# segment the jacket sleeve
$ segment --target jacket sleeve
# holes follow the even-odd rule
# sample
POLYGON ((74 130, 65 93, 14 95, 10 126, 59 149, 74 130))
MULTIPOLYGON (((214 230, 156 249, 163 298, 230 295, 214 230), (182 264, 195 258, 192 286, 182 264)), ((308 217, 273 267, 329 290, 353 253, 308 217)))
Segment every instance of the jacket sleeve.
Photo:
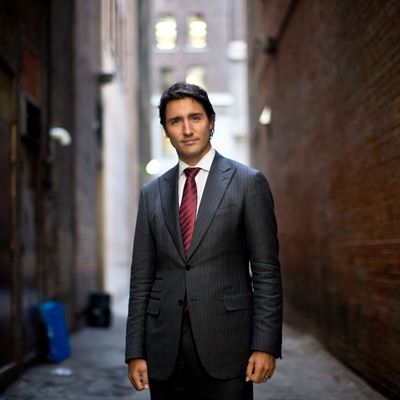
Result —
POLYGON ((126 333, 126 344, 125 361, 127 362, 133 358, 146 358, 144 343, 144 335, 146 315, 146 310, 150 293, 154 278, 155 272, 155 242, 150 228, 149 217, 149 211, 146 203, 146 199, 142 188, 140 198, 135 231, 131 270, 129 303, 126 333))
POLYGON ((245 197, 245 204, 244 215, 247 243, 252 274, 253 284, 253 324, 251 349, 272 353, 276 358, 281 358, 282 332, 282 288, 279 257, 279 248, 277 234, 277 227, 274 210, 273 198, 267 181, 262 173, 258 172, 251 179, 245 197))

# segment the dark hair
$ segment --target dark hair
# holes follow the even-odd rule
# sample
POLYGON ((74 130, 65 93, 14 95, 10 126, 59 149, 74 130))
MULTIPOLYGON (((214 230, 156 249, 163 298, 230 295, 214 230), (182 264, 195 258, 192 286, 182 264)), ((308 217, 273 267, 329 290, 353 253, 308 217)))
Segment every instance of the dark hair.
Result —
POLYGON ((210 120, 215 121, 215 112, 211 103, 209 99, 206 91, 200 87, 196 85, 183 82, 177 82, 171 86, 164 91, 161 97, 159 107, 159 113, 160 121, 161 125, 165 128, 166 121, 165 120, 165 113, 167 104, 169 101, 183 99, 189 97, 201 103, 207 115, 210 120))

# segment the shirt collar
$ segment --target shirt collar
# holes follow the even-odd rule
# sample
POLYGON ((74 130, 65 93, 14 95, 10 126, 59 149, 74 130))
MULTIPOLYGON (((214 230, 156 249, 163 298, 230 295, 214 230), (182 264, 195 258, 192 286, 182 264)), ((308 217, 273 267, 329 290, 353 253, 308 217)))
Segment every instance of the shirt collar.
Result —
POLYGON ((183 161, 179 159, 179 177, 181 177, 184 172, 185 168, 192 168, 197 167, 208 172, 209 172, 214 158, 215 156, 215 149, 211 147, 211 148, 208 153, 204 155, 202 159, 194 166, 190 166, 183 161))

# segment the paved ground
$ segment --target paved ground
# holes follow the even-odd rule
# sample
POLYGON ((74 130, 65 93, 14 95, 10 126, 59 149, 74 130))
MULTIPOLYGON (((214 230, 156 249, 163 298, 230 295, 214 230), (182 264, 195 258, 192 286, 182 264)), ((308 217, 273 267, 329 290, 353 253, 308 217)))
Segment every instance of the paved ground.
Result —
MULTIPOLYGON (((149 392, 136 393, 126 377, 126 368, 123 363, 124 345, 124 328, 125 322, 122 310, 126 310, 125 304, 120 304, 115 310, 113 327, 108 329, 94 328, 86 328, 71 336, 73 354, 69 359, 59 364, 45 364, 36 366, 30 369, 0 396, 0 400, 61 400, 101 400, 126 399, 149 400, 149 392)), ((326 352, 314 338, 285 325, 284 332, 284 359, 278 361, 277 370, 273 378, 267 384, 255 385, 255 400, 383 400, 384 398, 368 386, 360 379, 326 352)))

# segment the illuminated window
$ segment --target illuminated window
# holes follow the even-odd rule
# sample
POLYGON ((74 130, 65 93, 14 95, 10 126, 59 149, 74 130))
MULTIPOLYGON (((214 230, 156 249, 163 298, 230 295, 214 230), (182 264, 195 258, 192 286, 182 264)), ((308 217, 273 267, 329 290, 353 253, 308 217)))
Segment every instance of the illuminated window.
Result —
POLYGON ((170 50, 176 48, 177 34, 177 26, 176 19, 171 16, 161 16, 157 21, 155 28, 156 44, 158 49, 163 50, 170 50))
POLYGON ((187 43, 188 47, 196 49, 204 49, 207 45, 207 24, 202 16, 198 15, 192 15, 188 17, 188 30, 187 43))
POLYGON ((169 67, 161 67, 160 72, 160 91, 162 92, 166 89, 173 84, 175 75, 173 69, 169 67))
POLYGON ((206 84, 206 68, 202 66, 192 66, 194 67, 190 67, 187 71, 186 78, 186 82, 193 84, 195 84, 205 89, 207 89, 206 84))

